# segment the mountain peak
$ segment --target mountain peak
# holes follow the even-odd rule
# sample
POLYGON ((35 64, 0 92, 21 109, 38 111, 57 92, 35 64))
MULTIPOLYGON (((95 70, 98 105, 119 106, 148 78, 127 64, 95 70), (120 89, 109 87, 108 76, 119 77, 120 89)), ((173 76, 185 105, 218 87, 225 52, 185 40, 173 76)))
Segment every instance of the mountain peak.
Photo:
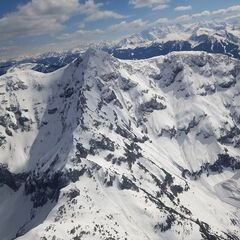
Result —
POLYGON ((17 71, 3 75, 0 80, 0 153, 1 157, 0 172, 2 200, 3 208, 0 208, 0 213, 12 222, 10 231, 7 221, 0 220, 0 239, 11 239, 16 236, 25 240, 38 238, 47 239, 70 239, 81 236, 87 239, 137 239, 149 239, 167 238, 172 239, 199 239, 203 238, 226 239, 230 236, 239 236, 239 228, 237 224, 236 208, 240 203, 231 197, 238 194, 237 183, 239 176, 236 171, 239 167, 239 137, 240 133, 238 104, 240 95, 238 83, 240 79, 239 61, 222 55, 213 55, 201 52, 181 52, 139 61, 129 61, 117 60, 109 54, 95 49, 89 49, 83 56, 67 66, 52 73, 44 74, 33 71, 17 71), (145 221, 140 221, 144 213, 145 221))

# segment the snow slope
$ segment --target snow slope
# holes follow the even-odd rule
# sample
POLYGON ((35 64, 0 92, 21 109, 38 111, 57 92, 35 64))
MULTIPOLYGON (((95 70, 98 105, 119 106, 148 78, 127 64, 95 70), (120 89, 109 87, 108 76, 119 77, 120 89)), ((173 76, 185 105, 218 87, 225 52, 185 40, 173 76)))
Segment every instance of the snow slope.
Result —
POLYGON ((127 61, 119 60, 102 51, 90 49, 80 58, 63 68, 51 73, 44 74, 25 68, 14 68, 0 78, 0 160, 1 164, 0 169, 0 214, 5 217, 0 219, 0 239, 7 240, 16 238, 21 240, 40 239, 130 239, 240 239, 239 180, 239 135, 240 61, 221 55, 212 55, 201 52, 190 52, 172 53, 166 56, 136 61, 127 61))

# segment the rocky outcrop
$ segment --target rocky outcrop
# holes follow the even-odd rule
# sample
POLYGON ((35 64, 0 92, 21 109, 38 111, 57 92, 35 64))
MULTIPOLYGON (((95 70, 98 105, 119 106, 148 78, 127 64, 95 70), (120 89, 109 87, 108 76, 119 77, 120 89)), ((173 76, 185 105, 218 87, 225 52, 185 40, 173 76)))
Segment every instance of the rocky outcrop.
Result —
POLYGON ((160 102, 159 98, 155 97, 150 100, 140 105, 140 111, 148 113, 154 112, 152 111, 156 110, 161 110, 166 109, 167 106, 161 101, 160 102))

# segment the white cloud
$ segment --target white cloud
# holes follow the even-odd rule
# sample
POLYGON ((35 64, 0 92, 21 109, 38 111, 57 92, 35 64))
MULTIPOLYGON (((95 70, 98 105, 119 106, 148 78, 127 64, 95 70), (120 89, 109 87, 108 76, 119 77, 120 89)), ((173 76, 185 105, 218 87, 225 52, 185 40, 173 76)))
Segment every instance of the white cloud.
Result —
POLYGON ((147 26, 148 22, 141 19, 137 19, 130 22, 124 21, 123 21, 120 23, 113 25, 112 25, 106 29, 107 32, 122 31, 124 32, 129 31, 136 31, 143 28, 147 26))
POLYGON ((107 10, 103 11, 96 11, 95 13, 88 16, 87 16, 85 20, 91 22, 89 21, 94 21, 102 19, 109 18, 121 19, 125 18, 124 16, 112 11, 108 11, 107 10))
POLYGON ((78 0, 57 0, 59 1, 51 0, 32 0, 32 1, 22 6, 18 7, 16 12, 10 13, 1 18, 0 19, 0 30, 1 40, 2 40, 14 37, 24 36, 39 35, 56 32, 62 29, 62 23, 69 19, 74 13, 78 10, 79 6, 78 0))
POLYGON ((221 9, 213 11, 205 11, 198 13, 197 13, 190 15, 183 15, 175 19, 178 21, 184 22, 196 20, 197 21, 202 19, 203 18, 206 20, 214 19, 215 20, 223 20, 228 17, 234 17, 234 15, 238 15, 240 12, 240 5, 235 5, 225 9, 221 9))
POLYGON ((240 5, 234 5, 236 6, 232 6, 228 8, 224 9, 220 9, 212 12, 213 15, 227 14, 236 12, 240 12, 240 5))
MULTIPOLYGON (((81 47, 87 44, 94 43, 95 41, 95 43, 107 40, 107 41, 114 40, 121 38, 128 35, 145 29, 149 26, 149 22, 141 19, 135 19, 137 20, 129 21, 123 21, 119 23, 111 25, 108 27, 104 29, 95 29, 91 30, 83 29, 79 29, 79 30, 69 34, 63 34, 56 39, 55 44, 55 48, 57 47, 62 50, 71 48, 81 46, 81 47)), ((41 47, 43 48, 45 52, 48 46, 50 45, 46 45, 41 47)), ((51 49, 53 49, 52 46, 51 49)))
POLYGON ((160 24, 164 24, 169 22, 169 19, 167 18, 160 18, 158 19, 149 25, 152 26, 159 25, 160 24))
POLYGON ((141 19, 135 19, 137 20, 129 21, 123 21, 119 23, 111 25, 105 29, 104 30, 100 29, 86 30, 88 29, 80 29, 79 27, 79 30, 71 34, 63 34, 57 38, 60 40, 72 40, 76 39, 87 40, 91 40, 96 37, 97 34, 99 40, 102 39, 116 38, 117 36, 124 35, 137 31, 145 29, 148 25, 150 23, 141 19))
POLYGON ((161 5, 160 5, 153 8, 153 10, 161 10, 169 8, 169 5, 165 4, 161 5))
POLYGON ((177 23, 182 24, 195 22, 202 21, 210 21, 214 20, 220 22, 225 21, 229 23, 236 23, 236 22, 240 23, 240 5, 235 5, 225 9, 220 9, 213 11, 203 11, 198 13, 192 14, 188 14, 182 15, 174 19, 162 18, 160 18, 153 22, 148 24, 148 27, 155 26, 163 24, 175 24, 177 23))
POLYGON ((185 11, 192 10, 192 6, 190 5, 187 5, 183 6, 178 6, 173 10, 178 11, 185 11))
POLYGON ((169 4, 170 0, 129 0, 129 4, 134 6, 134 8, 140 8, 144 7, 153 8, 154 10, 158 10, 163 9, 168 7, 168 2, 169 4))
POLYGON ((1 41, 5 41, 8 39, 19 37, 37 36, 47 34, 54 34, 64 29, 64 23, 74 15, 79 14, 85 16, 85 21, 94 21, 106 18, 110 18, 121 19, 125 17, 121 15, 112 11, 101 10, 102 4, 97 4, 92 0, 86 0, 85 4, 80 4, 78 0, 32 0, 32 1, 24 5, 18 7, 16 11, 11 13, 7 14, 0 19, 0 31, 1 41))
POLYGON ((81 13, 87 16, 85 20, 91 22, 89 21, 94 21, 102 19, 110 18, 121 19, 126 17, 122 15, 112 11, 106 10, 101 10, 100 7, 104 5, 101 3, 96 4, 94 1, 95 0, 86 0, 85 4, 83 5, 81 5, 81 13))

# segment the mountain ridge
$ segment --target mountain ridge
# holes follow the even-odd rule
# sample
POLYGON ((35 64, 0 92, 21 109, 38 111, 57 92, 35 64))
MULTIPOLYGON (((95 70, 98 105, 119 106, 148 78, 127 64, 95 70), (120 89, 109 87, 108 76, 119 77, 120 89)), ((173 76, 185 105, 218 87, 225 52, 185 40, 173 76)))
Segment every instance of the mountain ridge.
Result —
POLYGON ((84 55, 63 68, 51 73, 44 74, 28 69, 14 69, 1 77, 0 100, 2 104, 0 114, 1 150, 1 161, 0 176, 2 197, 0 211, 4 217, 0 222, 0 235, 1 239, 77 239, 157 239, 161 238, 178 239, 239 239, 239 207, 238 203, 239 159, 239 90, 240 69, 239 60, 222 55, 213 55, 202 52, 179 52, 144 60, 119 60, 103 51, 90 49, 84 55), (11 228, 6 226, 11 221, 11 228))
POLYGON ((12 59, 8 61, 4 61, 0 62, 0 75, 4 74, 13 67, 26 64, 33 64, 32 69, 44 73, 52 72, 70 63, 84 53, 88 47, 92 47, 103 50, 120 59, 130 60, 139 59, 145 59, 157 56, 165 55, 175 51, 204 51, 210 53, 217 53, 227 55, 239 59, 239 47, 240 43, 239 34, 239 26, 238 22, 207 22, 181 25, 179 24, 172 24, 168 25, 164 24, 156 26, 126 37, 120 40, 110 41, 105 41, 98 43, 85 45, 67 52, 47 52, 34 57, 24 57, 20 59, 12 59))

